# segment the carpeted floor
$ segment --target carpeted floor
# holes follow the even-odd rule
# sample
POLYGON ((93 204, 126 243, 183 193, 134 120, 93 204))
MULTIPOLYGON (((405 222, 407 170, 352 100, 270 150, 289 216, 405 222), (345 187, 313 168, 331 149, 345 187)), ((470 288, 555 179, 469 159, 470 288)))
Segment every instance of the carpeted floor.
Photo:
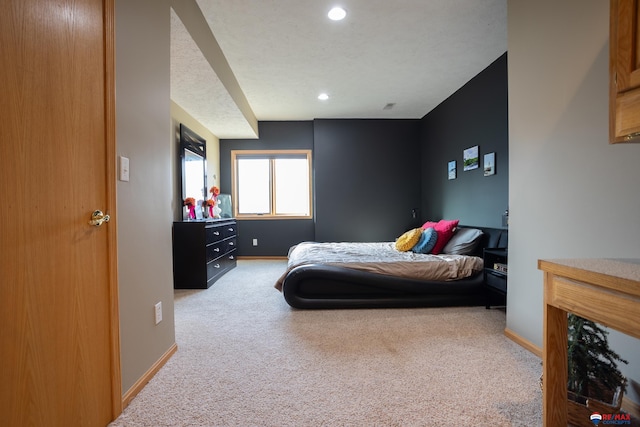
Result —
POLYGON ((175 291, 175 316, 178 351, 110 426, 279 426, 493 426, 541 426, 540 359, 503 336, 505 313, 498 309, 487 310, 483 307, 299 311, 290 308, 273 285, 285 268, 285 261, 240 260, 237 268, 228 273, 208 290, 175 291))

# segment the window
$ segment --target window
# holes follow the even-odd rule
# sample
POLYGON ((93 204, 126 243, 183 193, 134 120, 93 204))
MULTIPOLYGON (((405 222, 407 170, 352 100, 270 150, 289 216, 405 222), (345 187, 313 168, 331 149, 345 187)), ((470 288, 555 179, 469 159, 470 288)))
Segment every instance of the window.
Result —
POLYGON ((234 207, 234 214, 236 218, 250 219, 307 218, 312 218, 311 175, 311 150, 231 150, 232 173, 233 179, 232 190, 236 203, 234 207))

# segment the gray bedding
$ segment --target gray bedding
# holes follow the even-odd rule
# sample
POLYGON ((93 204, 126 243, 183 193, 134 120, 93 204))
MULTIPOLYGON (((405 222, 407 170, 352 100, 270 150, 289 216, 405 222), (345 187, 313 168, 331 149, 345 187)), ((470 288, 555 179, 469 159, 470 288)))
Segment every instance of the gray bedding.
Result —
POLYGON ((397 251, 393 242, 349 242, 329 243, 303 242, 289 249, 287 270, 276 283, 276 288, 281 290, 284 278, 290 270, 300 265, 316 263, 333 265, 385 275, 421 280, 440 281, 450 281, 469 277, 481 271, 483 267, 483 259, 475 256, 441 254, 437 255, 397 251))

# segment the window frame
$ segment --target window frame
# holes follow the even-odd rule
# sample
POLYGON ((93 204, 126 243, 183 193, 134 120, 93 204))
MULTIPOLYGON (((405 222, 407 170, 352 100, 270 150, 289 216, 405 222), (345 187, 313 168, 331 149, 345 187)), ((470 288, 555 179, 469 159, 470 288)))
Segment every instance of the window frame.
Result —
POLYGON ((233 213, 235 218, 244 220, 303 219, 313 219, 313 187, 312 150, 308 149, 292 149, 290 150, 231 150, 232 198, 237 202, 233 204, 233 213), (276 201, 275 186, 275 170, 273 166, 274 161, 279 158, 286 158, 293 156, 305 156, 307 161, 308 169, 308 173, 309 215, 275 214, 276 201), (237 162, 239 158, 269 159, 270 169, 269 187, 270 195, 270 213, 260 214, 239 214, 238 171, 238 167, 237 162))

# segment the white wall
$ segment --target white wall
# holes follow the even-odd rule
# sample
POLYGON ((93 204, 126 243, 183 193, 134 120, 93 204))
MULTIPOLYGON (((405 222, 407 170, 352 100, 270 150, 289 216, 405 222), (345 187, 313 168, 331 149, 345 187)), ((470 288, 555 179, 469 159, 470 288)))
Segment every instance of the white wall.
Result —
MULTIPOLYGON (((542 274, 537 268, 537 260, 543 258, 612 257, 640 258, 640 144, 608 145, 608 48, 609 2, 600 0, 508 0, 508 51, 510 154, 509 210, 510 218, 507 328, 538 346, 542 347, 543 286, 542 274)), ((610 338, 612 345, 630 364, 620 368, 626 375, 640 382, 640 341, 612 331, 610 338)), ((639 401, 637 384, 629 391, 634 401, 639 401)))
POLYGON ((175 342, 172 270, 172 220, 173 178, 171 166, 170 66, 170 9, 166 0, 128 0, 116 2, 116 68, 117 154, 130 158, 130 182, 117 182, 118 256, 123 394, 127 392, 162 356, 175 342), (157 326, 154 321, 154 304, 161 301, 163 305, 163 321, 157 326))

